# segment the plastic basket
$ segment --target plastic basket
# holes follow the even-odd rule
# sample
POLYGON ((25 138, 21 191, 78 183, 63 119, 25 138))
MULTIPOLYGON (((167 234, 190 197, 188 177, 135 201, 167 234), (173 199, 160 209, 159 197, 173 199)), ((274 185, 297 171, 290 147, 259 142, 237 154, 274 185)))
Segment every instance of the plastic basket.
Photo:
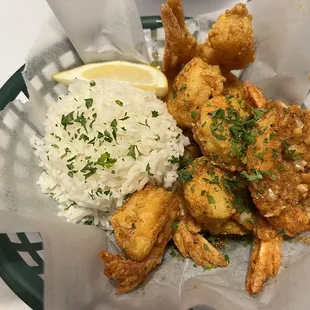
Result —
MULTIPOLYGON (((44 292, 44 282, 43 278, 44 270, 44 260, 39 253, 43 251, 43 246, 42 241, 38 241, 38 238, 33 238, 33 233, 25 233, 21 232, 16 234, 0 234, 0 276, 12 290, 20 298, 30 307, 35 310, 40 310, 44 308, 43 304, 44 292), (29 265, 29 260, 35 262, 29 265)), ((0 110, 4 109, 7 104, 14 100, 22 93, 28 98, 28 94, 26 86, 22 77, 22 72, 25 66, 20 67, 0 89, 0 110)), ((158 16, 141 17, 143 28, 153 30, 162 27, 161 18, 158 16)), ((38 237, 40 234, 36 233, 38 237)))

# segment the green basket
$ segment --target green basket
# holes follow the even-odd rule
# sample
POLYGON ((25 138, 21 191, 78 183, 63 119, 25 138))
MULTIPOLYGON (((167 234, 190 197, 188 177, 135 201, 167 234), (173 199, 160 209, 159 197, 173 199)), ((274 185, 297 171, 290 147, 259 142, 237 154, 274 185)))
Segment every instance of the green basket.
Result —
MULTIPOLYGON (((43 245, 42 241, 31 242, 31 238, 29 238, 29 234, 20 232, 22 233, 13 234, 0 234, 0 276, 13 291, 18 296, 30 307, 35 310, 40 310, 44 308, 43 295, 44 297, 44 283, 42 276, 44 273, 44 261, 38 253, 43 250, 43 245), (35 263, 34 267, 27 264, 23 254, 27 254, 35 263)), ((0 110, 3 110, 7 104, 14 100, 22 93, 29 98, 26 86, 22 76, 22 72, 25 66, 25 64, 15 72, 0 90, 0 110)), ((144 29, 154 30, 162 26, 161 18, 158 16, 148 16, 140 18, 144 29)))

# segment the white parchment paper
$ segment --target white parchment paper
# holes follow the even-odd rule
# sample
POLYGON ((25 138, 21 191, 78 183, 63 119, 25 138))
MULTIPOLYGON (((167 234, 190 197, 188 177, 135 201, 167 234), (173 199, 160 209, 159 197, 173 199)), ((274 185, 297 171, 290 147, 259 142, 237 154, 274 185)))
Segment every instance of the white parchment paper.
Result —
MULTIPOLYGON (((167 252, 163 264, 153 272, 146 282, 130 293, 115 297, 115 284, 103 275, 104 266, 96 254, 102 250, 117 251, 109 235, 95 227, 66 223, 56 216, 58 211, 53 200, 42 194, 36 182, 41 172, 28 140, 34 134, 44 134, 43 124, 49 103, 66 91, 65 87, 52 81, 50 75, 56 72, 77 66, 85 62, 124 59, 141 62, 149 61, 140 21, 133 0, 114 0, 68 1, 47 0, 60 21, 50 20, 44 25, 27 60, 27 69, 24 75, 31 98, 30 102, 25 105, 18 101, 11 103, 0 115, 0 200, 0 232, 40 231, 44 245, 45 269, 44 279, 45 287, 45 310, 72 309, 188 309, 192 307, 196 309, 270 309, 274 310, 309 309, 310 299, 306 290, 310 283, 310 269, 306 267, 310 262, 310 248, 293 240, 286 241, 284 246, 283 263, 278 277, 269 281, 262 292, 254 297, 249 297, 244 289, 250 248, 232 241, 224 252, 230 256, 231 262, 227 268, 204 271, 199 267, 195 268, 192 261, 179 256, 173 257, 167 252)), ((255 63, 242 73, 243 78, 261 86, 269 97, 307 105, 306 97, 309 91, 310 58, 308 54, 309 49, 310 9, 307 1, 284 0, 252 0, 248 6, 254 17, 254 26, 257 47, 255 63)), ((209 28, 216 19, 219 11, 198 17, 189 24, 200 40, 204 38, 209 28)), ((159 15, 160 8, 153 14, 159 15)))

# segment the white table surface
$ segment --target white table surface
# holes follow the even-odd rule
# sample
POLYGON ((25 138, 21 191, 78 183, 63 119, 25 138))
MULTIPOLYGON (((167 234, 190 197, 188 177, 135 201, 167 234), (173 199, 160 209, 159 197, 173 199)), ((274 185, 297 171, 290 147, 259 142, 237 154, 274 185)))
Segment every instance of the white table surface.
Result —
MULTIPOLYGON (((0 48, 0 87, 4 84, 9 77, 25 62, 25 58, 35 39, 42 22, 53 14, 47 4, 44 0, 0 0, 0 37, 1 41, 0 48)), ((195 16, 203 12, 212 11, 229 6, 229 3, 233 0, 183 0, 186 16, 195 16)), ((0 277, 0 309, 11 310, 25 310, 30 308, 17 297, 5 284, 0 277)), ((167 2, 163 0, 136 0, 141 16, 150 15, 159 15, 161 3, 167 2)))

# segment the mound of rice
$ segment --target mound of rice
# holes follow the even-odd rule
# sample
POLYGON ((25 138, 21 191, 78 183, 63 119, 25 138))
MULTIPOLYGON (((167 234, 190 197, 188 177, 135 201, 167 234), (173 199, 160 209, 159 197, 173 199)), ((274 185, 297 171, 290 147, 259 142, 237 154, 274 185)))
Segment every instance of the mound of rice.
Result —
POLYGON ((117 207, 121 206, 128 195, 143 188, 145 184, 149 182, 163 185, 169 189, 177 178, 178 158, 183 155, 184 147, 188 142, 187 138, 182 135, 182 131, 176 126, 176 122, 168 112, 165 104, 152 93, 137 89, 132 86, 108 80, 102 80, 90 83, 77 80, 70 86, 68 95, 60 97, 58 101, 49 108, 45 125, 46 134, 43 139, 36 137, 31 138, 31 144, 35 149, 35 153, 40 159, 40 165, 44 170, 38 182, 43 192, 49 194, 59 203, 62 210, 58 215, 66 217, 68 222, 83 222, 87 224, 101 224, 104 228, 109 228, 109 218, 117 207))

